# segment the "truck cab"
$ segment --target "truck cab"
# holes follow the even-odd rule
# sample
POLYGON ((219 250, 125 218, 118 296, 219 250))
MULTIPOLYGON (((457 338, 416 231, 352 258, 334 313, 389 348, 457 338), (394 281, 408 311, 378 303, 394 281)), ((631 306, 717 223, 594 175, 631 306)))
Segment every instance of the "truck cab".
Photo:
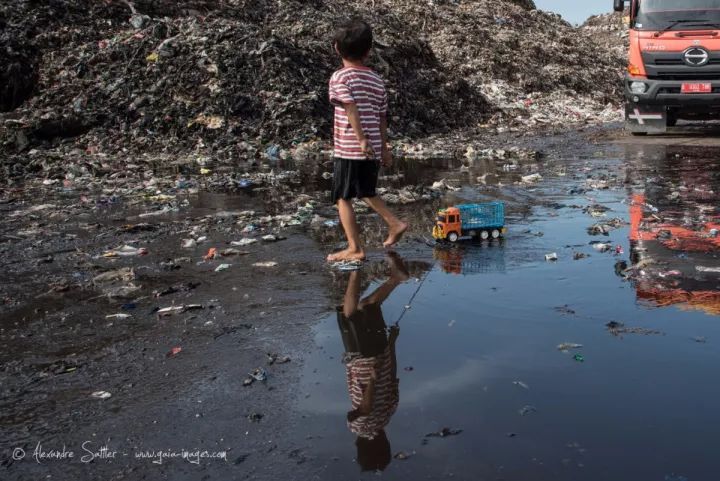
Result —
POLYGON ((436 239, 445 239, 449 238, 454 239, 453 242, 457 240, 461 235, 461 217, 459 209, 455 207, 449 207, 438 212, 436 221, 436 225, 433 230, 433 234, 436 239))
POLYGON ((614 0, 614 10, 627 11, 630 30, 628 64, 624 83, 626 128, 636 135, 664 132, 676 124, 678 119, 699 120, 710 120, 720 118, 720 0, 614 0))

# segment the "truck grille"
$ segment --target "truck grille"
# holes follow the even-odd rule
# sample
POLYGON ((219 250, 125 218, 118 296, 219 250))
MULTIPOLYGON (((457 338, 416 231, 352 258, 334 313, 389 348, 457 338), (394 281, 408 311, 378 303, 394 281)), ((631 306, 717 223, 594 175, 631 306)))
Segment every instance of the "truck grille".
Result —
POLYGON ((702 72, 694 71, 696 72, 678 71, 666 71, 662 72, 659 72, 653 75, 648 72, 648 79, 667 80, 675 80, 679 81, 686 80, 715 80, 720 79, 720 71, 712 72, 702 72))
POLYGON ((663 53, 649 52, 644 52, 642 54, 648 78, 658 80, 694 81, 711 80, 720 79, 720 52, 710 52, 710 59, 708 63, 701 67, 695 67, 687 65, 684 60, 682 52, 663 53))

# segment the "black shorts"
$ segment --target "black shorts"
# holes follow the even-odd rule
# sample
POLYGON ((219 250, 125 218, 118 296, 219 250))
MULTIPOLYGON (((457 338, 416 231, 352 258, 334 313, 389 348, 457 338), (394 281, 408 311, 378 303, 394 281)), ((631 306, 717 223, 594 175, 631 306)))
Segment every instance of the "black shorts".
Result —
POLYGON ((359 199, 376 196, 376 190, 379 168, 379 163, 372 160, 353 160, 338 158, 334 158, 334 172, 331 199, 334 204, 340 199, 349 200, 355 198, 359 199))

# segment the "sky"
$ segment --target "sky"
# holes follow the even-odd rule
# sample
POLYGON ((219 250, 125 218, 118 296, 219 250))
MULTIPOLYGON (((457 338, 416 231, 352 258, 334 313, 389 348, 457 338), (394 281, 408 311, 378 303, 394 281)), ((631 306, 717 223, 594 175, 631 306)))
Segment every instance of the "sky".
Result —
POLYGON ((605 13, 612 11, 613 5, 612 0, 534 0, 538 9, 543 10, 550 11, 561 14, 566 20, 573 24, 582 23, 590 16, 594 14, 605 13))

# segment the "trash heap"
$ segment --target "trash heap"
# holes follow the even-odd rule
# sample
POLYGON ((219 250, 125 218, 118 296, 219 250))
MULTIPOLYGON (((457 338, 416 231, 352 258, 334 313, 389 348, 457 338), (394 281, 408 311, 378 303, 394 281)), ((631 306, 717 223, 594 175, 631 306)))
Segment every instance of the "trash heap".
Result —
POLYGON ((594 40, 602 45, 607 51, 612 52, 614 56, 619 57, 626 58, 629 50, 629 34, 628 11, 623 13, 615 12, 592 16, 579 28, 588 35, 592 36, 594 40))
POLYGON ((51 2, 17 1, 0 5, 0 146, 3 177, 42 176, 52 161, 66 166, 100 155, 108 171, 119 171, 129 159, 140 156, 203 157, 233 165, 295 150, 320 152, 331 131, 331 109, 327 99, 327 80, 339 63, 330 44, 331 33, 340 21, 357 14, 375 26, 376 48, 370 63, 387 79, 391 108, 391 132, 395 138, 415 138, 481 128, 522 129, 535 125, 610 120, 617 114, 622 57, 596 43, 584 30, 574 28, 556 15, 537 11, 530 0, 512 1, 321 0, 125 1, 60 0, 51 2))

